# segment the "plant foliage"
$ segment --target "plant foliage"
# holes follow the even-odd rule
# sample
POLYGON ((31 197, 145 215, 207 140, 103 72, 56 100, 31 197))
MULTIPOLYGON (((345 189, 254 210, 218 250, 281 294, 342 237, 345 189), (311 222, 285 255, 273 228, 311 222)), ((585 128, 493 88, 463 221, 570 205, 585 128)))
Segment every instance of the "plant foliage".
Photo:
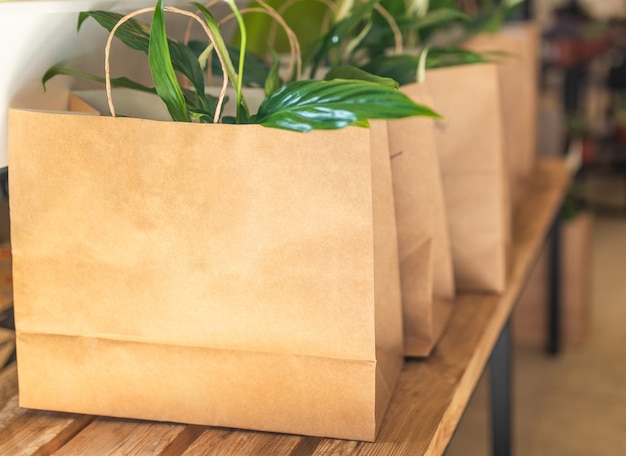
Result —
MULTIPOLYGON (((416 104, 397 90, 397 82, 372 75, 353 67, 339 68, 324 81, 316 80, 294 81, 283 84, 278 77, 278 58, 274 56, 274 64, 266 67, 267 73, 256 72, 255 77, 264 74, 266 79, 255 81, 265 89, 267 97, 261 104, 257 113, 250 116, 241 88, 244 79, 243 68, 252 58, 245 55, 245 39, 242 40, 242 49, 237 49, 227 46, 220 34, 219 26, 208 9, 200 4, 194 3, 214 38, 213 43, 192 42, 188 45, 167 36, 164 15, 166 10, 162 0, 158 0, 150 25, 132 18, 118 27, 115 37, 130 48, 147 54, 154 87, 149 87, 125 78, 113 78, 112 87, 124 87, 159 94, 174 121, 212 122, 216 107, 216 98, 205 93, 204 69, 208 51, 217 53, 227 75, 235 86, 237 94, 237 117, 223 118, 224 122, 254 123, 266 126, 304 132, 316 129, 334 129, 352 125, 365 125, 368 119, 386 119, 413 116, 437 116, 430 108, 416 104), (181 87, 180 76, 184 76, 191 87, 181 87), (234 59, 240 71, 235 70, 234 59)), ((89 18, 93 19, 111 32, 122 17, 114 12, 92 11, 79 14, 78 29, 89 18)), ((48 70, 43 78, 44 85, 51 78, 58 75, 76 76, 98 82, 104 81, 102 77, 74 71, 56 64, 48 70)), ((354 26, 354 22, 350 20, 336 28, 337 33, 354 26)), ((243 29, 243 22, 232 0, 227 0, 237 17, 243 29)), ((375 0, 368 0, 368 8, 372 8, 375 0)), ((320 43, 330 49, 330 43, 320 43)))
POLYGON ((256 116, 251 120, 262 125, 298 131, 308 131, 316 129, 332 129, 341 128, 368 119, 419 116, 437 117, 432 110, 414 103, 406 96, 394 88, 370 81, 334 79, 330 81, 307 80, 290 82, 267 98, 262 103, 256 116))

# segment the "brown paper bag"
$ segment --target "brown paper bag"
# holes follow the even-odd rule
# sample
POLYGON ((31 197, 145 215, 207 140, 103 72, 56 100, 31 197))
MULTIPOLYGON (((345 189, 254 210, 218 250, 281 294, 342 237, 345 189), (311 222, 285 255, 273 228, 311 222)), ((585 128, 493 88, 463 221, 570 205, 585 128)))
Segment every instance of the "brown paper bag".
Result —
MULTIPOLYGON (((441 178, 435 142, 433 120, 425 118, 407 118, 388 122, 392 174, 397 224, 403 311, 405 356, 425 356, 429 355, 442 333, 451 313, 455 289, 449 238, 441 178)), ((410 84, 400 89, 416 102, 430 106, 432 101, 424 84, 410 84)))
POLYGON ((508 54, 499 58, 500 92, 507 157, 511 182, 511 193, 513 204, 517 204, 528 179, 532 172, 535 161, 537 144, 538 62, 539 34, 538 27, 531 23, 508 24, 497 34, 480 34, 465 44, 467 48, 477 52, 486 52, 499 51, 508 54))
POLYGON ((501 292, 505 289, 507 270, 507 253, 511 240, 511 213, 507 171, 505 160, 499 97, 498 68, 492 64, 480 64, 429 70, 426 74, 426 82, 434 100, 433 107, 445 119, 436 122, 436 142, 440 160, 449 226, 455 279, 458 290, 501 292))
MULTIPOLYGON (((591 241, 593 222, 593 216, 589 213, 581 213, 561 224, 561 251, 560 266, 561 270, 560 289, 561 311, 561 342, 567 347, 579 346, 585 342, 589 334, 591 318, 591 241)), ((513 330, 514 340, 517 345, 532 347, 545 347, 547 343, 548 327, 548 306, 550 273, 549 268, 549 246, 546 246, 533 269, 513 314, 513 330)))
POLYGON ((372 129, 350 128, 301 134, 252 125, 190 124, 76 114, 11 110, 9 130, 10 182, 20 403, 24 407, 373 441, 402 365, 401 309, 396 234, 386 123, 372 122, 372 129))

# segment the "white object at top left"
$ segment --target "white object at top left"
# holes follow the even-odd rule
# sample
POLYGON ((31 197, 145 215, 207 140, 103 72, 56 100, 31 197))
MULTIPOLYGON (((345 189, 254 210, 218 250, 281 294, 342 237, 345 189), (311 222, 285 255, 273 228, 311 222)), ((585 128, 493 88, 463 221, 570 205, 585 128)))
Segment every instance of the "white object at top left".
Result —
MULTIPOLYGON (((102 75, 104 64, 104 48, 107 32, 92 20, 87 20, 78 34, 77 27, 78 12, 89 10, 110 10, 122 13, 156 4, 154 0, 0 0, 0 167, 7 166, 7 111, 9 107, 24 107, 38 109, 65 110, 69 89, 74 87, 72 77, 56 77, 48 84, 46 94, 42 90, 41 77, 50 66, 63 61, 71 63, 72 68, 102 75)), ((114 47, 111 66, 113 76, 122 75, 150 84, 149 71, 142 54, 119 45, 114 47)), ((187 4, 187 1, 168 1, 167 4, 187 4)))

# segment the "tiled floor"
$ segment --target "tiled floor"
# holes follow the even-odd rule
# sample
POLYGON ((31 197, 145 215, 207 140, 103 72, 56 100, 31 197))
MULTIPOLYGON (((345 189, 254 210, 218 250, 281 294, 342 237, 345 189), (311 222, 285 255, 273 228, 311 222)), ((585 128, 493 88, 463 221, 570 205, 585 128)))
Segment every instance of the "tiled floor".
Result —
MULTIPOLYGON (((516 348, 514 354, 514 456, 611 456, 626 455, 626 218, 597 217, 594 224, 592 278, 593 288, 591 333, 585 344, 578 348, 569 348, 557 358, 549 358, 538 349, 516 348)), ((491 455, 488 375, 484 375, 445 456, 474 456, 491 455)))

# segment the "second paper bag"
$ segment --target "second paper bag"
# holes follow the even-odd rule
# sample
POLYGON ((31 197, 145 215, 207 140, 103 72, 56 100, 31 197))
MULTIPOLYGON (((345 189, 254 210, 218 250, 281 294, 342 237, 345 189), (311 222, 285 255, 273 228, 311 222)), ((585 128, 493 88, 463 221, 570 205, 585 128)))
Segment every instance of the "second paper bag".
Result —
POLYGON ((458 290, 500 292, 505 289, 508 265, 507 255, 511 240, 511 213, 510 190, 508 184, 508 169, 506 164, 497 67, 492 64, 479 64, 436 69, 427 71, 426 82, 433 98, 433 107, 444 118, 436 123, 436 142, 440 160, 450 235, 456 285, 458 290))
POLYGON ((11 205, 14 241, 15 301, 21 406, 25 407, 373 441, 402 365, 401 311, 395 221, 386 126, 373 121, 371 129, 357 128, 301 134, 252 125, 190 124, 88 115, 13 110, 10 114, 11 205))
MULTIPOLYGON (((440 170, 435 141, 434 120, 423 118, 407 118, 388 122, 392 175, 396 212, 402 295, 405 356, 428 356, 435 346, 450 318, 455 290, 450 244, 440 170)), ((425 85, 414 83, 402 87, 401 91, 418 103, 429 106, 433 103, 425 85)))
POLYGON ((475 52, 503 52, 498 67, 500 78, 500 97, 502 109, 506 156, 509 169, 512 201, 515 205, 522 196, 524 188, 534 168, 537 144, 537 107, 539 30, 534 24, 512 24, 504 27, 500 33, 492 35, 486 34, 478 35, 464 45, 475 52))

